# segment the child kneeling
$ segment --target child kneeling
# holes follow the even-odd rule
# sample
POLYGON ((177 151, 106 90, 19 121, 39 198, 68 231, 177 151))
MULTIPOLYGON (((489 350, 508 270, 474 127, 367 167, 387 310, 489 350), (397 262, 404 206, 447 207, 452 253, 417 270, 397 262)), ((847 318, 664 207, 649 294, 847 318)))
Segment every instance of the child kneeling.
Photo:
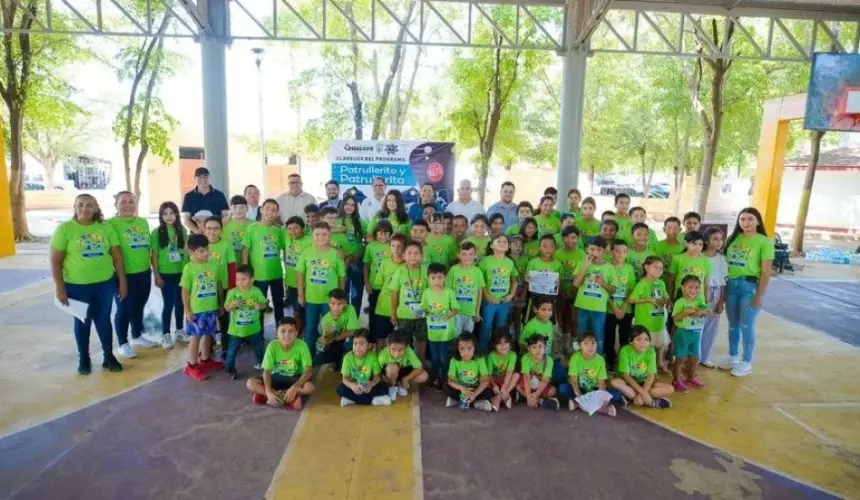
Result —
POLYGON ((666 398, 674 392, 672 385, 656 381, 657 363, 657 355, 655 350, 650 344, 651 340, 650 334, 646 328, 640 325, 634 325, 631 330, 630 343, 622 348, 619 355, 617 372, 620 376, 611 380, 612 387, 620 392, 623 396, 619 401, 625 406, 628 399, 638 406, 648 406, 656 408, 671 408, 672 402, 666 398))
POLYGON ((370 340, 370 332, 366 329, 358 329, 353 336, 352 351, 344 356, 341 367, 342 382, 337 388, 337 393, 341 398, 341 406, 343 407, 354 404, 381 406, 390 406, 392 401, 388 394, 388 387, 381 381, 381 369, 376 354, 369 350, 370 340))
POLYGON ((442 391, 447 395, 446 407, 458 406, 462 410, 467 410, 471 407, 484 411, 492 411, 490 400, 493 396, 493 392, 489 388, 489 374, 484 360, 475 357, 476 349, 476 337, 470 334, 464 334, 456 339, 456 349, 449 366, 447 384, 442 391))
POLYGON ((528 352, 523 354, 521 361, 521 378, 516 390, 525 401, 530 408, 540 407, 558 411, 560 405, 558 399, 555 397, 557 393, 556 389, 551 383, 554 364, 553 358, 546 353, 546 340, 544 336, 539 334, 535 334, 527 338, 528 352))
POLYGON ((279 321, 276 333, 277 338, 267 346, 262 362, 263 372, 262 378, 250 378, 245 385, 253 394, 252 401, 257 404, 268 404, 272 406, 285 406, 290 409, 299 410, 303 407, 302 397, 310 395, 314 389, 312 382, 312 361, 309 347, 303 340, 297 338, 298 330, 296 322, 293 318, 285 317, 279 321))
MULTIPOLYGON (((603 356, 597 353, 598 347, 597 338, 593 332, 584 332, 579 339, 580 351, 573 354, 570 360, 568 372, 570 387, 566 387, 564 391, 560 387, 559 392, 570 392, 566 395, 569 399, 568 406, 570 411, 577 409, 578 405, 575 399, 593 391, 605 391, 607 375, 606 364, 603 356)), ((616 409, 610 402, 606 402, 598 411, 614 418, 617 414, 616 409)))
POLYGON ((378 359, 382 372, 382 382, 388 386, 388 395, 393 402, 397 396, 404 397, 408 395, 408 390, 413 383, 425 383, 428 379, 428 375, 418 357, 412 348, 408 346, 408 333, 396 329, 389 338, 389 346, 383 349, 378 355, 378 359))

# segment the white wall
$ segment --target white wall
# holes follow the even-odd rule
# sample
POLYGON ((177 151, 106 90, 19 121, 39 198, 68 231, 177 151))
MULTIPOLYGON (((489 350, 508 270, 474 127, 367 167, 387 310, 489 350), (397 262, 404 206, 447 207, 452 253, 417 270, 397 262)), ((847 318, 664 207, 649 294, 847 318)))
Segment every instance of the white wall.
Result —
MULTIPOLYGON (((816 172, 806 225, 808 230, 814 230, 810 226, 832 227, 855 233, 860 233, 860 169, 848 170, 820 170, 816 172)), ((778 229, 786 229, 785 225, 794 226, 801 193, 807 169, 787 168, 784 171, 777 218, 778 229)))

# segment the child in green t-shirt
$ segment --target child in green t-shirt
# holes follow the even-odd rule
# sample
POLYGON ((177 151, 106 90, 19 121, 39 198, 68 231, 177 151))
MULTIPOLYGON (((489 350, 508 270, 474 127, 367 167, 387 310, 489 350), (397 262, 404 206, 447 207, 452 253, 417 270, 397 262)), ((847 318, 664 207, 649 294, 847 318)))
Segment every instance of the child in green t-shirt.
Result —
POLYGON ((666 309, 669 299, 665 284, 661 279, 663 272, 663 261, 659 256, 653 255, 646 258, 643 267, 646 274, 636 285, 630 297, 630 303, 634 305, 634 325, 643 326, 649 333, 658 354, 658 368, 663 373, 669 373, 663 361, 669 338, 666 329, 666 309))
POLYGON ((582 240, 586 240, 599 235, 601 221, 594 216, 596 208, 596 203, 594 199, 590 197, 586 197, 581 204, 581 217, 576 222, 576 226, 580 231, 582 240))
MULTIPOLYGON (((463 243, 470 242, 475 246, 475 256, 473 259, 474 264, 477 266, 486 254, 491 240, 488 232, 489 226, 489 222, 485 214, 479 214, 474 216, 471 222, 472 234, 461 243, 460 249, 463 243)), ((458 248, 458 258, 460 250, 458 248)))
POLYGON ((647 329, 641 325, 633 325, 631 333, 630 343, 622 348, 619 354, 617 377, 612 379, 610 383, 613 388, 620 392, 624 396, 619 401, 624 407, 630 399, 635 405, 659 408, 671 408, 672 404, 668 398, 674 391, 671 385, 657 381, 656 376, 657 369, 656 365, 657 355, 654 349, 650 344, 650 335, 647 329))
POLYGON ((643 266, 645 259, 649 256, 656 255, 653 251, 650 243, 649 236, 651 231, 645 223, 635 223, 632 228, 632 242, 628 249, 628 254, 627 261, 633 268, 637 282, 642 279, 645 273, 643 266))
POLYGON ((376 275, 373 286, 379 288, 378 298, 376 304, 374 321, 371 325, 372 331, 372 338, 375 342, 377 352, 383 348, 387 339, 395 327, 391 319, 392 307, 391 292, 388 285, 394 275, 397 274, 397 270, 406 264, 403 256, 407 238, 401 234, 394 234, 390 237, 389 244, 390 258, 384 258, 376 275))
POLYGON ((615 237, 623 240, 626 242, 630 239, 633 222, 631 215, 629 214, 631 202, 630 196, 626 193, 617 193, 614 198, 615 214, 615 219, 618 229, 615 237))
POLYGON ((225 364, 210 359, 213 338, 217 331, 217 318, 221 313, 220 305, 223 301, 223 290, 217 265, 210 257, 208 240, 206 236, 195 234, 189 237, 188 252, 191 260, 183 269, 180 285, 182 289, 182 300, 185 312, 186 332, 189 337, 188 362, 183 372, 193 380, 201 381, 208 378, 207 372, 223 369, 225 364))
POLYGON ((329 292, 328 306, 329 310, 320 320, 316 349, 318 353, 322 353, 323 363, 332 363, 336 370, 340 365, 345 353, 345 343, 360 326, 357 313, 352 305, 347 303, 348 295, 343 289, 337 288, 329 292))
POLYGON ((516 373, 517 355, 511 349, 511 338, 508 333, 501 331, 494 338, 494 349, 486 356, 486 362, 490 377, 490 387, 494 393, 491 403, 494 411, 498 411, 502 402, 510 410, 512 406, 512 399, 511 395, 519 380, 520 374, 516 373))
POLYGON ((483 259, 479 267, 483 274, 485 285, 482 291, 483 296, 482 325, 479 341, 480 352, 488 352, 492 335, 496 329, 508 329, 511 304, 517 292, 519 272, 515 263, 509 256, 509 239, 504 233, 493 238, 490 247, 492 253, 483 259))
MULTIPOLYGON (((214 262, 217 266, 218 271, 217 275, 223 291, 228 289, 235 283, 235 268, 238 261, 233 249, 232 243, 223 237, 223 222, 220 216, 214 214, 203 222, 204 233, 208 240, 209 260, 214 262)), ((217 317, 218 331, 222 333, 228 331, 228 315, 221 315, 217 317)), ((223 294, 220 295, 219 308, 223 308, 223 294)), ((209 349, 214 350, 215 342, 209 349)), ((227 347, 223 344, 223 338, 221 348, 227 347)))
MULTIPOLYGON (((673 257, 669 271, 668 281, 669 295, 673 300, 681 295, 681 280, 688 275, 696 276, 702 283, 709 283, 712 270, 711 258, 703 254, 704 244, 704 236, 699 231, 690 231, 685 234, 684 239, 687 251, 673 257)), ((707 295, 702 287, 699 294, 699 298, 707 303, 707 295)))
POLYGON ((611 282, 615 289, 610 298, 605 327, 606 336, 605 341, 605 351, 606 361, 610 366, 614 366, 616 359, 616 332, 617 334, 619 348, 627 344, 633 320, 633 308, 629 301, 631 295, 637 282, 633 268, 627 261, 628 251, 627 243, 621 239, 615 239, 612 245, 612 253, 613 257, 612 266, 614 273, 611 282))
POLYGON ((511 323, 513 326, 513 332, 514 338, 519 338, 520 333, 523 323, 523 309, 525 308, 527 300, 527 287, 526 280, 529 257, 524 253, 524 241, 522 235, 516 234, 510 239, 510 257, 514 262, 518 273, 517 288, 516 293, 512 301, 511 316, 511 323))
MULTIPOLYGON (((633 246, 634 240, 634 231, 637 225, 644 225, 647 233, 647 239, 640 246, 653 251, 658 241, 655 232, 647 226, 647 211, 642 207, 637 206, 632 208, 630 211, 630 217, 633 224, 631 227, 630 235, 628 235, 628 244, 633 246)), ((621 235, 623 240, 623 235, 621 235)))
POLYGON ((321 220, 321 211, 318 205, 312 203, 305 206, 303 211, 305 224, 305 231, 306 235, 311 236, 314 228, 321 220))
POLYGON ((467 410, 471 407, 483 411, 492 411, 492 406, 489 400, 493 397, 493 393, 489 388, 489 373, 483 359, 476 357, 476 338, 470 334, 463 334, 456 339, 456 348, 448 369, 447 384, 442 391, 447 395, 446 407, 458 406, 462 410, 467 410))
POLYGON ((533 218, 534 212, 532 204, 527 201, 523 201, 518 204, 518 221, 506 230, 506 234, 509 236, 520 234, 520 230, 526 219, 533 218))
POLYGON ((614 220, 609 219, 601 222, 600 233, 600 237, 603 241, 605 245, 603 258, 605 262, 610 263, 612 260, 611 244, 615 241, 616 237, 619 233, 619 226, 614 220))
POLYGON ((255 285, 265 297, 271 290, 272 305, 276 324, 284 316, 284 285, 282 261, 282 254, 285 250, 285 233, 283 227, 277 224, 279 213, 279 205, 275 200, 269 199, 260 206, 261 220, 248 226, 245 232, 241 257, 241 263, 252 268, 255 285))
POLYGON ((540 335, 544 337, 546 350, 548 353, 552 353, 553 340, 554 336, 554 326, 551 321, 554 309, 554 301, 549 296, 538 296, 532 301, 533 317, 525 325, 519 338, 519 342, 522 347, 526 347, 528 339, 534 335, 540 335))
POLYGON ((242 342, 246 340, 250 342, 255 354, 257 365, 260 366, 263 360, 264 350, 261 316, 260 311, 264 311, 268 304, 266 298, 258 288, 254 286, 251 270, 248 266, 242 265, 236 269, 236 287, 228 291, 224 303, 224 310, 230 313, 230 321, 228 329, 229 340, 226 357, 226 367, 231 379, 235 380, 238 376, 235 366, 236 355, 242 342))
POLYGON ((563 273, 563 265, 554 257, 556 249, 555 239, 551 234, 547 234, 540 238, 539 247, 539 256, 531 259, 528 264, 526 269, 527 275, 526 279, 529 284, 528 295, 529 302, 533 302, 538 297, 550 297, 555 301, 557 299, 560 284, 559 281, 563 273), (537 273, 554 273, 556 278, 554 290, 546 291, 542 289, 535 290, 535 286, 530 283, 533 278, 532 272, 537 273))
POLYGON ((446 273, 445 266, 439 263, 432 263, 428 268, 428 288, 424 291, 421 302, 421 310, 426 314, 427 336, 429 342, 432 385, 433 389, 442 390, 450 355, 450 343, 456 336, 454 317, 458 314, 458 305, 454 291, 445 287, 446 273))
MULTIPOLYGON (((568 410, 573 411, 579 407, 574 398, 578 398, 589 392, 606 390, 607 373, 605 360, 597 351, 598 346, 596 336, 591 332, 585 332, 579 339, 580 350, 571 356, 568 366, 568 378, 569 384, 562 384, 559 388, 559 393, 568 399, 568 410)), ((617 413, 616 408, 608 401, 597 411, 615 418, 617 413)))
POLYGON ((603 354, 606 313, 610 296, 615 292, 615 286, 611 284, 615 273, 611 264, 604 262, 605 243, 602 237, 594 237, 587 241, 587 258, 581 262, 574 278, 574 284, 578 289, 575 306, 578 310, 577 327, 579 332, 591 331, 596 334, 598 345, 598 353, 603 354))
POLYGON ((553 235, 559 232, 560 228, 560 222, 553 208, 555 204, 555 200, 554 197, 548 195, 541 198, 538 212, 534 217, 535 220, 538 226, 538 235, 541 237, 548 234, 553 235))
MULTIPOLYGON (((674 379, 673 384, 674 389, 679 392, 689 392, 689 385, 698 388, 704 388, 704 383, 698 378, 696 373, 701 352, 701 337, 704 326, 705 318, 713 315, 713 311, 700 295, 701 281, 696 275, 686 275, 681 281, 683 296, 674 303, 672 313, 676 328, 673 339, 673 353, 675 357, 673 368, 674 379), (686 363, 686 379, 684 375, 686 363)), ((698 234, 695 230, 687 235, 698 234)))
POLYGON ((499 236, 504 234, 504 227, 505 221, 504 216, 500 213, 496 212, 488 217, 489 225, 489 236, 494 239, 499 236))
POLYGON ((411 335, 416 350, 422 361, 426 359, 426 346, 427 334, 424 313, 421 309, 421 302, 423 294, 428 285, 426 269, 421 267, 422 249, 420 244, 410 240, 404 247, 404 265, 398 268, 388 282, 387 287, 391 294, 391 324, 411 335))
POLYGON ((447 268, 455 257, 457 250, 456 240, 452 235, 445 232, 447 224, 444 214, 436 213, 431 217, 431 234, 426 237, 425 242, 425 258, 430 264, 435 263, 443 264, 447 268))
POLYGON ((369 305, 368 323, 373 333, 376 326, 376 310, 380 292, 383 287, 382 280, 376 280, 385 260, 391 257, 391 247, 389 242, 392 234, 391 224, 386 220, 377 222, 373 236, 373 240, 368 243, 364 251, 362 272, 364 280, 365 291, 368 295, 369 305))
MULTIPOLYGON (((460 243, 466 239, 469 226, 469 222, 467 217, 461 214, 453 216, 451 227, 451 233, 455 240, 455 245, 458 247, 460 243)), ((456 252, 451 256, 452 260, 456 260, 456 252)))
POLYGON ((540 407, 557 411, 561 405, 556 397, 557 392, 556 387, 552 385, 551 381, 554 365, 554 359, 547 353, 546 339, 543 335, 535 334, 527 338, 528 351, 524 353, 521 359, 520 371, 521 377, 517 390, 521 397, 525 399, 527 406, 531 408, 536 408, 540 407))
MULTIPOLYGON (((676 217, 668 217, 664 222, 664 231, 666 238, 658 242, 654 248, 654 252, 664 260, 664 269, 667 270, 671 269, 671 263, 673 256, 683 253, 686 249, 684 243, 678 239, 681 221, 676 217)), ((667 281, 667 276, 663 276, 664 281, 667 281)))
POLYGON ((303 407, 303 398, 311 394, 315 388, 312 382, 312 361, 309 346, 301 339, 297 338, 298 330, 296 322, 293 318, 286 317, 281 319, 276 328, 276 340, 269 343, 265 351, 262 364, 263 373, 261 377, 253 377, 247 381, 246 386, 253 395, 252 401, 257 404, 267 404, 271 406, 285 406, 290 409, 299 410, 303 407))
POLYGON ((286 232, 284 256, 285 307, 292 307, 293 315, 300 330, 302 332, 304 313, 304 306, 298 302, 297 265, 303 252, 312 245, 312 238, 305 234, 305 222, 300 216, 291 216, 286 223, 286 232))
POLYGON ((392 401, 396 400, 397 396, 404 397, 408 395, 408 391, 412 384, 420 384, 428 381, 428 373, 423 369, 423 364, 409 344, 409 339, 407 334, 396 329, 390 336, 388 346, 379 352, 378 359, 382 372, 382 382, 389 387, 388 394, 392 401))
POLYGON ((381 368, 376 355, 370 348, 370 332, 366 329, 358 329, 353 336, 352 349, 344 358, 341 366, 342 382, 336 390, 341 399, 340 403, 342 407, 354 404, 381 406, 390 406, 392 401, 388 394, 388 389, 381 379, 381 368))
POLYGON ((702 219, 700 214, 694 211, 692 211, 684 214, 683 218, 684 232, 685 235, 691 232, 695 231, 699 231, 701 224, 702 219))
POLYGON ((161 344, 163 348, 172 348, 175 342, 188 341, 183 329, 184 313, 181 297, 181 290, 179 285, 184 267, 188 260, 186 245, 188 235, 180 220, 180 212, 175 203, 167 201, 161 204, 159 208, 159 227, 152 231, 150 237, 150 244, 152 268, 154 283, 161 291, 163 302, 161 319, 162 325, 162 335, 161 344), (174 318, 176 328, 171 339, 170 330, 171 314, 174 318))
MULTIPOLYGON (((572 345, 571 338, 575 331, 575 311, 573 305, 576 295, 576 288, 573 281, 580 263, 586 258, 586 254, 580 247, 579 230, 573 226, 569 226, 562 229, 559 249, 554 253, 554 258, 562 264, 562 272, 560 278, 558 309, 559 324, 565 346, 572 345)), ((570 221, 571 214, 566 214, 570 221)))
POLYGON ((230 200, 231 215, 229 220, 224 226, 223 231, 227 238, 232 244, 235 255, 240 256, 242 255, 244 236, 249 225, 254 222, 247 218, 248 205, 245 197, 241 195, 232 196, 230 200))
POLYGON ((481 321, 480 310, 482 295, 482 291, 485 285, 483 273, 479 267, 474 265, 476 253, 476 245, 468 239, 461 244, 458 256, 460 262, 452 266, 447 275, 446 286, 454 291, 458 306, 458 313, 455 319, 455 330, 458 335, 462 333, 474 333, 475 323, 481 321))

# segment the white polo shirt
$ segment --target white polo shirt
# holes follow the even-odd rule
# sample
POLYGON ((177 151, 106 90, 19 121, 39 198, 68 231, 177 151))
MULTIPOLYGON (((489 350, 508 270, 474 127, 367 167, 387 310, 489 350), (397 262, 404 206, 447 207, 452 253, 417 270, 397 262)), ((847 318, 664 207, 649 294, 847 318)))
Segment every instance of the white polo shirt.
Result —
POLYGON ((472 199, 468 203, 464 204, 458 200, 451 203, 445 207, 445 211, 449 212, 455 215, 462 215, 466 217, 470 224, 474 216, 480 214, 486 214, 485 210, 479 201, 472 199))

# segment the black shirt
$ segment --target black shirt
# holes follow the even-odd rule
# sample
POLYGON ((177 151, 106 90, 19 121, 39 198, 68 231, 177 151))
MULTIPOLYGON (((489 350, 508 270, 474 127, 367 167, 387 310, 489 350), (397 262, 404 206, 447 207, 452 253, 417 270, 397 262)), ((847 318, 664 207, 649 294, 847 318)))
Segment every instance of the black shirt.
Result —
POLYGON ((200 193, 197 187, 184 195, 181 211, 183 213, 190 213, 192 216, 202 210, 209 210, 212 214, 220 217, 223 210, 230 210, 225 196, 222 192, 210 187, 210 191, 205 194, 200 193))

